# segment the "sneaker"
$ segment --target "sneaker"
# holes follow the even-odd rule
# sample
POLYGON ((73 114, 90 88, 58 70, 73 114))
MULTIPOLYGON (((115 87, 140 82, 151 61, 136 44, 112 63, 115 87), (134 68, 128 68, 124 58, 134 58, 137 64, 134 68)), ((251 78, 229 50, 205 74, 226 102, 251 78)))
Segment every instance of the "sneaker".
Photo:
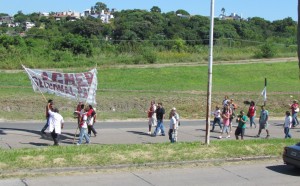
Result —
POLYGON ((214 132, 214 130, 210 130, 210 132, 214 132))
POLYGON ((147 134, 151 135, 151 134, 150 130, 147 134))
POLYGON ((94 133, 94 137, 98 136, 97 135, 97 133, 94 133))
POLYGON ((257 137, 257 138, 261 136, 259 135, 254 136, 257 137))
POLYGON ((77 146, 82 145, 80 143, 76 143, 77 146))
POLYGON ((269 139, 270 135, 268 135, 267 134, 266 139, 269 139))
POLYGON ((225 138, 230 138, 230 135, 229 135, 225 138))
POLYGON ((161 136, 165 136, 165 134, 161 134, 161 136))
POLYGON ((222 139, 222 136, 219 136, 218 139, 222 139))

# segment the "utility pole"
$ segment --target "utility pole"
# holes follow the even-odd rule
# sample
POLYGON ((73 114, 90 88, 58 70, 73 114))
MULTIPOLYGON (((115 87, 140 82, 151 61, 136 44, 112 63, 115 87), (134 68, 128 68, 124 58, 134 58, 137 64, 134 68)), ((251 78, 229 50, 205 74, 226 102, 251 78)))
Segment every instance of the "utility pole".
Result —
POLYGON ((207 102, 206 121, 206 133, 205 144, 209 145, 210 141, 210 125, 211 107, 211 101, 212 83, 212 73, 213 55, 213 44, 214 18, 214 0, 211 0, 211 4, 210 21, 210 27, 209 46, 209 54, 208 73, 208 78, 207 97, 207 102))

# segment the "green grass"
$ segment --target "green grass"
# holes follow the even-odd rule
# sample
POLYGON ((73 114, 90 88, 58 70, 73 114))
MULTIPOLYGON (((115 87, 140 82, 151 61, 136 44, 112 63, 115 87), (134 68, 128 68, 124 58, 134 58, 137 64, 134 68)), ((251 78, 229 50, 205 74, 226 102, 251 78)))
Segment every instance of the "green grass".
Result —
MULTIPOLYGON (((101 112, 100 119, 114 119, 145 118, 144 110, 148 108, 150 100, 162 101, 166 109, 172 108, 174 106, 179 109, 180 114, 184 118, 197 119, 205 116, 207 80, 207 66, 182 66, 139 68, 109 68, 101 67, 98 71, 97 111, 101 112), (112 112, 112 108, 116 108, 116 112, 112 112)), ((292 99, 300 99, 300 85, 298 77, 298 69, 297 62, 285 62, 283 63, 273 63, 267 64, 263 63, 234 65, 217 65, 213 66, 213 77, 212 106, 220 104, 226 94, 235 99, 241 110, 247 108, 242 102, 246 100, 253 100, 262 105, 262 98, 260 94, 264 87, 264 77, 268 80, 267 92, 268 98, 268 106, 271 116, 278 116, 282 117, 292 99), (291 94, 294 98, 289 98, 291 94)), ((10 73, 0 72, 0 100, 2 104, 0 111, 1 117, 5 119, 37 119, 39 120, 44 118, 44 107, 45 101, 40 93, 34 93, 31 87, 29 79, 24 72, 10 73)), ((65 118, 71 117, 76 102, 58 97, 52 95, 44 94, 46 99, 53 98, 65 118)), ((60 69, 60 71, 84 71, 89 69, 60 69)))
POLYGON ((284 146, 295 144, 300 139, 290 139, 286 140, 282 139, 272 139, 268 140, 251 140, 239 141, 235 140, 223 141, 212 141, 209 146, 196 142, 185 142, 173 144, 168 143, 154 144, 109 145, 94 145, 47 147, 43 148, 21 149, 0 150, 0 171, 16 171, 22 169, 33 169, 57 167, 73 167, 82 166, 86 167, 95 166, 106 166, 120 164, 141 164, 157 162, 172 162, 181 161, 204 160, 222 159, 242 157, 273 156, 281 157, 284 146))

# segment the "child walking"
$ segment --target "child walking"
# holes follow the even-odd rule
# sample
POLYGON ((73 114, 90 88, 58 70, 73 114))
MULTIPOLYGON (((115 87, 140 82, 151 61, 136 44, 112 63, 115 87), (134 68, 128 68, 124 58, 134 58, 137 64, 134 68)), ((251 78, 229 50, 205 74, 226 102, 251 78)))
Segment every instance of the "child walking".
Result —
POLYGON ((222 139, 223 132, 224 133, 226 132, 227 133, 227 137, 225 138, 230 138, 229 131, 230 133, 229 129, 230 123, 230 118, 231 114, 229 106, 225 107, 222 114, 223 122, 223 129, 220 136, 217 138, 222 139))
POLYGON ((213 132, 215 127, 215 125, 217 122, 220 127, 220 131, 222 132, 221 119, 221 111, 219 107, 217 105, 216 108, 214 112, 213 111, 214 118, 213 125, 212 123, 212 128, 210 132, 213 132))
POLYGON ((290 133, 289 132, 289 131, 292 126, 292 120, 293 122, 292 117, 291 115, 290 117, 290 112, 288 111, 286 111, 286 115, 284 124, 284 128, 285 138, 290 138, 292 137, 290 133))

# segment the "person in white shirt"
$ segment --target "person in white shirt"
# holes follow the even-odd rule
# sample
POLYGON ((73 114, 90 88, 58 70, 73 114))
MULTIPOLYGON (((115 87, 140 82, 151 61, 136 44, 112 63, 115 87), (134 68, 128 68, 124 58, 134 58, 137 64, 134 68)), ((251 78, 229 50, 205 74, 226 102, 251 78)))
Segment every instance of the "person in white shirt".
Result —
POLYGON ((290 117, 290 112, 288 111, 286 111, 286 115, 284 124, 284 128, 285 138, 292 138, 291 133, 290 135, 289 131, 292 126, 292 122, 293 120, 291 115, 290 117))
POLYGON ((213 132, 215 127, 215 125, 217 122, 220 127, 220 131, 222 132, 221 119, 221 111, 219 107, 217 105, 216 108, 214 112, 213 111, 214 118, 213 125, 212 123, 212 128, 210 132, 213 132))
POLYGON ((175 110, 172 110, 170 116, 170 120, 169 131, 168 133, 170 142, 173 143, 177 141, 177 132, 178 124, 175 117, 175 112, 176 114, 175 110))
POLYGON ((63 129, 64 123, 63 117, 59 114, 59 110, 56 108, 53 109, 53 111, 49 108, 51 107, 50 103, 48 103, 48 107, 49 121, 49 132, 50 132, 54 142, 54 145, 57 146, 59 145, 59 138, 61 133, 61 129, 63 129))

